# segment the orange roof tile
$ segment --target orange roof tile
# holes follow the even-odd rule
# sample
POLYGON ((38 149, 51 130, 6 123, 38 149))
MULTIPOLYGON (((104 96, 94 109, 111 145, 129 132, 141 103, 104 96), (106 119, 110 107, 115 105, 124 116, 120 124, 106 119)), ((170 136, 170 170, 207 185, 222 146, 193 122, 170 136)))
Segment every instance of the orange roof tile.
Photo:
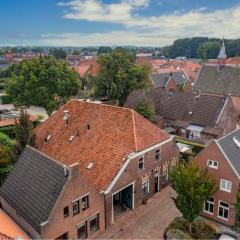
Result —
POLYGON ((18 225, 2 210, 0 208, 0 236, 2 233, 2 237, 5 237, 5 239, 10 239, 8 238, 17 239, 30 239, 18 225))
MULTIPOLYGON (((16 124, 16 120, 14 119, 5 119, 1 120, 0 118, 0 127, 2 127, 11 126, 16 124)), ((31 121, 35 121, 37 118, 34 116, 30 115, 29 118, 31 121)))
POLYGON ((76 100, 71 100, 61 108, 48 119, 36 128, 36 145, 37 149, 59 161, 64 164, 69 165, 78 162, 80 166, 80 171, 98 190, 106 190, 124 163, 128 154, 140 151, 155 144, 159 143, 169 138, 169 136, 157 127, 137 113, 134 110, 107 105, 80 101, 76 100), (69 111, 69 120, 66 126, 63 118, 65 109, 69 111), (46 143, 43 142, 47 134, 51 134, 51 139, 46 143), (94 163, 91 171, 87 168, 90 163, 94 163))

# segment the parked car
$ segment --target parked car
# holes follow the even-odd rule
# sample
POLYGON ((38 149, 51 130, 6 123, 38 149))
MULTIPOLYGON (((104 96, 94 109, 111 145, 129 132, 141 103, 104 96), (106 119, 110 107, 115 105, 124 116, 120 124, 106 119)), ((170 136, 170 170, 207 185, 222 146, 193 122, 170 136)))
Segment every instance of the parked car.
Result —
POLYGON ((239 239, 235 236, 231 234, 227 233, 222 233, 219 238, 218 240, 236 240, 239 239))

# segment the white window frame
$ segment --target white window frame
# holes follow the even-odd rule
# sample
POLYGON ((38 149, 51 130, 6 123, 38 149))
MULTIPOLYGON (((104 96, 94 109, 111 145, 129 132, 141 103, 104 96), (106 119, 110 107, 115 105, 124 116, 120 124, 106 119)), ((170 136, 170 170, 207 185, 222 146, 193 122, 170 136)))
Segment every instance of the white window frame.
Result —
POLYGON ((228 221, 229 216, 230 212, 230 204, 224 201, 220 200, 219 199, 218 210, 218 218, 222 219, 226 221, 228 221), (223 207, 223 209, 228 211, 228 218, 225 218, 219 215, 220 203, 222 202, 226 204, 228 204, 228 209, 227 207, 221 206, 222 209, 223 207))
POLYGON ((232 181, 230 181, 225 179, 221 179, 220 182, 220 190, 223 191, 231 193, 232 187, 232 181), (230 189, 226 188, 228 187, 228 184, 230 184, 230 189), (222 187, 222 185, 225 185, 225 187, 222 187), (225 184, 222 183, 225 182, 225 184))
POLYGON ((150 187, 149 178, 147 181, 143 182, 142 183, 142 196, 144 197, 149 195, 150 193, 150 187), (143 184, 144 186, 147 182, 147 194, 144 194, 143 189, 143 184))
POLYGON ((144 164, 145 166, 144 161, 144 156, 143 156, 139 158, 138 159, 138 172, 140 172, 144 170, 145 168, 144 164), (142 159, 143 164, 143 168, 141 170, 139 167, 140 159, 142 159))
POLYGON ((209 201, 209 199, 206 200, 204 204, 204 212, 211 215, 214 215, 214 210, 215 198, 211 197, 213 199, 213 203, 212 201, 209 201), (210 204, 208 205, 212 204, 213 206, 213 212, 211 212, 207 210, 206 209, 206 203, 210 204))
POLYGON ((207 163, 207 164, 209 168, 218 169, 218 161, 212 160, 209 159, 207 163), (217 166, 214 166, 214 163, 217 163, 217 166), (210 164, 211 163, 213 164, 210 164))
POLYGON ((80 204, 79 200, 75 200, 77 201, 72 202, 72 208, 73 216, 74 216, 80 213, 80 204), (79 206, 77 207, 77 211, 74 211, 74 205, 75 205, 79 206))
POLYGON ((155 161, 158 162, 161 160, 161 149, 159 148, 155 150, 155 161), (159 155, 159 159, 157 160, 156 156, 159 155), (159 151, 158 153, 156 152, 159 151))

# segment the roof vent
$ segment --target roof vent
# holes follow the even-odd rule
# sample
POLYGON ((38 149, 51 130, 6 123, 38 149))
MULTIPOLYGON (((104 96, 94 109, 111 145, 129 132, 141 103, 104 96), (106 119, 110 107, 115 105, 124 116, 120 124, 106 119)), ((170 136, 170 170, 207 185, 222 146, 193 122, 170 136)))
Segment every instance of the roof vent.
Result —
POLYGON ((47 143, 52 137, 52 135, 48 133, 47 134, 44 139, 44 142, 47 143))
POLYGON ((90 163, 87 168, 87 169, 91 170, 93 166, 93 163, 90 163))
POLYGON ((239 149, 240 147, 240 142, 236 137, 235 135, 233 138, 234 143, 236 144, 239 149))
POLYGON ((80 137, 80 130, 78 129, 76 133, 76 137, 80 137))
POLYGON ((68 124, 69 114, 69 110, 64 110, 64 115, 63 119, 65 122, 65 124, 68 124))
POLYGON ((87 129, 89 132, 90 128, 90 125, 87 125, 87 129))
POLYGON ((193 113, 191 110, 189 113, 190 117, 193 113))
POLYGON ((74 137, 73 134, 72 136, 70 136, 69 140, 71 143, 74 137))

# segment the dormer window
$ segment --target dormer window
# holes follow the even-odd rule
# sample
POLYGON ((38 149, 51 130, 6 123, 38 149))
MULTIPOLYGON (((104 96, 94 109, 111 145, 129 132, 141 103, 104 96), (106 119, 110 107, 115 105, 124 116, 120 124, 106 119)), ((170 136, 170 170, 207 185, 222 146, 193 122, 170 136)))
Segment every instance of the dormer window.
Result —
POLYGON ((208 167, 216 169, 218 168, 218 162, 213 160, 208 160, 208 167))

